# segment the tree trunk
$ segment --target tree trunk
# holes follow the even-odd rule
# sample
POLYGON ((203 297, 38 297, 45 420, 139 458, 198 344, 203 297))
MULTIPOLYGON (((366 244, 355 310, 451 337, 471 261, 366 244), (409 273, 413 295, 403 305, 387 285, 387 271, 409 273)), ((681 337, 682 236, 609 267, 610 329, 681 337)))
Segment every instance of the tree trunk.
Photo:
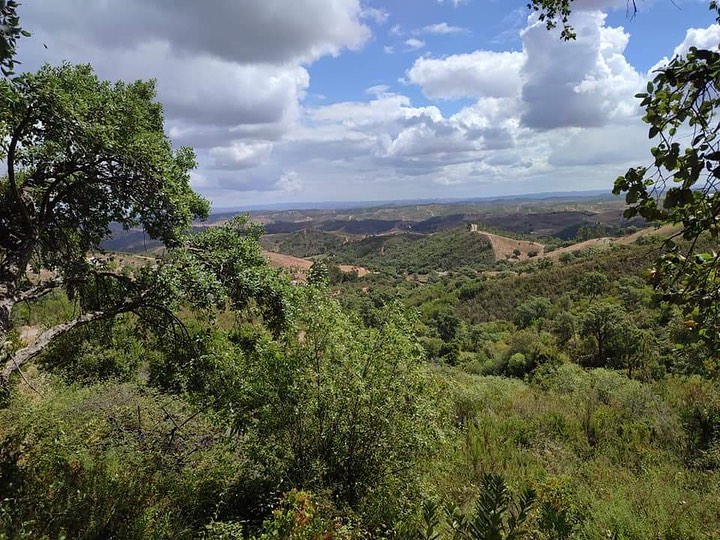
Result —
MULTIPOLYGON (((33 245, 30 241, 10 246, 14 249, 9 251, 0 265, 0 353, 10 328, 10 319, 14 305, 18 302, 18 285, 25 275, 28 264, 31 258, 33 245)), ((7 251, 8 246, 2 245, 0 249, 4 249, 7 251)))
POLYGON ((114 312, 111 314, 107 312, 91 312, 69 322, 57 325, 40 334, 30 345, 16 352, 6 362, 4 367, 0 373, 0 387, 5 386, 13 372, 18 370, 26 363, 33 358, 39 355, 48 345, 54 339, 77 327, 93 321, 114 316, 114 312))
POLYGON ((6 386, 11 375, 29 361, 40 354, 51 342, 74 328, 99 320, 110 319, 122 313, 132 312, 142 305, 142 297, 134 300, 128 300, 110 310, 89 312, 71 321, 57 325, 40 334, 30 345, 16 352, 6 362, 4 367, 0 373, 0 388, 6 386))
POLYGON ((11 287, 5 284, 0 284, 0 351, 2 351, 3 345, 10 328, 10 317, 16 300, 10 292, 11 287))

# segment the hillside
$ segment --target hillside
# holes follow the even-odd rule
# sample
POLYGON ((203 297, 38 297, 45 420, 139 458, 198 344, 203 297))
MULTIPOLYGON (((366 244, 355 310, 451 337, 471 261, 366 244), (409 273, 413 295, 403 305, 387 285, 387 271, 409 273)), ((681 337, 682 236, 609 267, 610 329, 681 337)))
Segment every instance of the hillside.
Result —
POLYGON ((346 244, 330 254, 333 261, 364 266, 373 270, 394 273, 410 273, 414 274, 446 271, 460 268, 465 266, 480 269, 486 268, 495 261, 490 241, 475 233, 469 232, 465 227, 458 229, 451 229, 428 235, 406 233, 384 236, 374 236, 346 244))

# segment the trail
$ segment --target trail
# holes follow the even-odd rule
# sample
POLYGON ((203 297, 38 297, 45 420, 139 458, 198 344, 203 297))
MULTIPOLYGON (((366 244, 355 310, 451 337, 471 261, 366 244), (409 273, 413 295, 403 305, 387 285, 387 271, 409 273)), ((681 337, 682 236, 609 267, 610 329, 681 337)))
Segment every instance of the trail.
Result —
POLYGON ((519 240, 482 231, 477 232, 486 238, 490 242, 496 260, 517 260, 521 261, 530 259, 529 253, 535 252, 537 257, 543 253, 544 245, 536 242, 519 240), (515 250, 519 251, 519 255, 515 255, 515 250))
MULTIPOLYGON (((275 252, 263 251, 264 256, 268 259, 270 265, 276 268, 282 268, 290 270, 296 280, 305 282, 306 278, 306 274, 312 265, 312 261, 305 259, 275 252)), ((359 277, 364 277, 370 273, 369 269, 359 266, 341 264, 337 266, 345 273, 356 271, 359 277)))

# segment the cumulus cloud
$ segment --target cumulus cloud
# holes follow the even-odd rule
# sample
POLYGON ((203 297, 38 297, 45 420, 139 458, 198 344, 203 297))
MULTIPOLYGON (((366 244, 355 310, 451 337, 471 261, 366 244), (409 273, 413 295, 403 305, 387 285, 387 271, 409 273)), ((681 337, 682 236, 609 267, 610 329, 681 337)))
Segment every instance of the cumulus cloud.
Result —
POLYGON ((209 155, 212 159, 212 168, 235 170, 255 167, 263 162, 270 155, 273 145, 267 142, 236 142, 229 146, 220 146, 212 148, 209 152, 209 155))
MULTIPOLYGON (((684 56, 689 51, 690 47, 696 47, 702 49, 713 49, 717 50, 720 45, 720 25, 714 24, 706 28, 691 28, 687 30, 685 38, 673 51, 673 56, 684 56)), ((654 71, 663 67, 669 62, 669 58, 665 57, 660 60, 649 70, 650 74, 654 71)))
POLYGON ((194 181, 204 186, 214 185, 211 177, 228 182, 239 189, 277 189, 272 181, 227 176, 222 171, 247 171, 271 159, 273 147, 299 118, 301 103, 311 82, 307 65, 324 55, 338 55, 343 49, 359 49, 372 35, 365 21, 381 24, 389 17, 385 10, 362 7, 360 0, 300 0, 290 3, 280 0, 245 1, 217 0, 209 10, 205 4, 189 0, 178 0, 171 5, 158 1, 132 0, 109 0, 89 3, 79 0, 69 0, 62 3, 30 3, 23 6, 23 25, 33 29, 33 38, 23 44, 23 68, 35 69, 44 62, 58 63, 65 60, 91 63, 102 78, 128 80, 156 78, 160 100, 165 108, 168 133, 175 143, 192 145, 198 153, 202 169, 194 181))
POLYGON ((264 0, 260 2, 228 0, 215 0, 210 10, 205 3, 192 0, 178 0, 171 3, 138 0, 117 0, 89 3, 82 0, 69 0, 64 2, 29 3, 23 6, 23 17, 35 27, 69 35, 78 32, 88 35, 95 42, 108 46, 125 48, 145 43, 149 37, 172 44, 173 49, 189 54, 203 53, 230 61, 244 63, 283 63, 293 61, 310 61, 326 54, 337 54, 344 48, 360 48, 370 36, 370 31, 360 20, 363 13, 359 0, 338 0, 331 2, 319 0, 297 0, 289 3, 285 0, 264 0))
POLYGON ((627 61, 623 54, 630 36, 621 28, 609 28, 604 26, 606 16, 599 11, 576 13, 574 24, 578 34, 577 40, 569 43, 561 42, 538 21, 528 27, 522 34, 525 58, 523 69, 522 98, 526 108, 522 116, 524 124, 537 129, 551 129, 561 127, 587 127, 600 126, 612 121, 633 115, 636 107, 633 96, 642 84, 643 78, 627 61))
POLYGON ((293 193, 298 192, 302 190, 302 186, 297 173, 294 171, 290 171, 283 173, 276 183, 276 187, 281 190, 286 192, 293 193))
POLYGON ((464 97, 498 97, 515 95, 521 86, 520 69, 524 60, 523 53, 511 52, 476 51, 472 53, 452 55, 444 58, 419 58, 407 72, 406 77, 409 82, 420 86, 425 96, 435 99, 454 99, 464 97))
POLYGON ((574 23, 578 33, 578 40, 568 43, 560 41, 555 33, 548 32, 543 23, 535 19, 522 33, 523 50, 519 52, 478 51, 441 58, 418 58, 406 74, 407 81, 420 86, 425 96, 432 99, 439 99, 520 97, 515 105, 524 125, 540 130, 567 127, 592 127, 635 115, 636 107, 632 97, 644 78, 625 59, 624 52, 630 36, 623 29, 605 27, 605 15, 597 11, 582 11, 574 16, 574 23))
MULTIPOLYGON (((583 178, 580 188, 605 187, 626 165, 643 159, 647 152, 646 129, 639 120, 636 100, 632 97, 647 76, 636 71, 624 57, 630 35, 622 28, 609 28, 598 8, 625 7, 625 0, 575 0, 573 21, 579 40, 566 44, 534 18, 528 19, 521 36, 522 50, 501 52, 484 50, 444 56, 424 56, 402 66, 408 96, 380 83, 399 74, 373 74, 357 89, 358 99, 334 102, 330 91, 310 87, 315 59, 359 48, 370 41, 370 28, 387 23, 389 13, 357 0, 219 0, 210 11, 203 3, 179 0, 171 7, 158 0, 107 0, 92 3, 69 0, 64 3, 24 4, 23 21, 34 36, 22 44, 23 66, 32 70, 44 61, 91 62, 103 79, 157 78, 159 97, 165 108, 168 132, 174 143, 194 146, 202 168, 192 174, 191 184, 226 207, 238 203, 250 194, 257 203, 290 200, 366 199, 437 196, 438 188, 448 195, 484 194, 485 188, 519 192, 562 190, 583 178), (318 101, 316 91, 330 93, 328 100, 318 101), (413 97, 418 88, 430 104, 413 97)), ((460 34, 464 29, 442 22, 410 31, 397 25, 385 32, 398 42, 372 48, 380 54, 422 49, 424 36, 460 34)), ((720 42, 720 26, 690 30, 675 52, 686 51, 690 45, 715 46, 720 42)), ((445 0, 445 4, 458 6, 461 1, 445 0)))

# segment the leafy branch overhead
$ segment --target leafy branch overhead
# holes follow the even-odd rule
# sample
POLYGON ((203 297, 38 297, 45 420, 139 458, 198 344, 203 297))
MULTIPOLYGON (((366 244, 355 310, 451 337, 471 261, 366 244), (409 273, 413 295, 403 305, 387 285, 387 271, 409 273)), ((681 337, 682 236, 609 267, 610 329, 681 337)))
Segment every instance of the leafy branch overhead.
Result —
MULTIPOLYGON (((572 11, 572 2, 575 0, 532 0, 527 4, 527 8, 538 13, 539 20, 545 23, 547 29, 551 30, 562 24, 561 39, 566 40, 572 40, 576 38, 576 33, 570 22, 570 18, 572 11)), ((637 14, 637 0, 627 0, 627 5, 628 13, 637 14)))
POLYGON ((718 114, 720 107, 720 52, 692 47, 685 57, 677 57, 657 73, 653 82, 648 83, 646 92, 637 94, 646 113, 643 119, 649 126, 649 138, 658 142, 651 150, 654 159, 651 166, 631 168, 615 181, 614 194, 625 193, 629 207, 624 214, 628 218, 639 215, 649 221, 673 223, 680 226, 680 232, 665 242, 665 250, 655 267, 653 277, 655 285, 664 293, 666 299, 682 306, 693 329, 717 352, 720 344, 720 257, 715 250, 700 251, 695 248, 701 238, 708 237, 717 246, 720 233, 720 150, 718 114), (685 242, 675 241, 679 236, 685 242))
POLYGON ((12 75, 15 64, 18 63, 14 58, 18 39, 31 36, 29 32, 21 28, 20 23, 20 19, 16 12, 19 5, 15 0, 0 0, 0 71, 4 76, 8 76, 12 75))

